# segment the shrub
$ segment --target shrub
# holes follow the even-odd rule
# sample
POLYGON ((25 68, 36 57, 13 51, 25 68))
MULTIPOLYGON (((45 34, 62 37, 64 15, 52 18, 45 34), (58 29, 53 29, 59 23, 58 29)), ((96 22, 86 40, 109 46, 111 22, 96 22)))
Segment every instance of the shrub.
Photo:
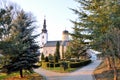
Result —
POLYGON ((43 61, 45 58, 43 52, 41 55, 41 60, 43 61))
POLYGON ((89 64, 90 62, 91 64, 91 60, 85 60, 87 61, 77 62, 72 63, 74 62, 72 62, 69 64, 70 68, 76 68, 84 66, 89 64))
POLYGON ((58 57, 56 56, 54 56, 54 62, 58 63, 58 57))
POLYGON ((60 67, 60 63, 47 63, 47 67, 60 67))
POLYGON ((61 63, 61 68, 62 66, 64 70, 68 69, 68 63, 64 61, 62 62, 61 63))
POLYGON ((45 58, 45 62, 49 62, 49 60, 47 56, 45 58))
POLYGON ((48 57, 49 61, 53 61, 54 60, 54 56, 51 54, 50 53, 48 57))

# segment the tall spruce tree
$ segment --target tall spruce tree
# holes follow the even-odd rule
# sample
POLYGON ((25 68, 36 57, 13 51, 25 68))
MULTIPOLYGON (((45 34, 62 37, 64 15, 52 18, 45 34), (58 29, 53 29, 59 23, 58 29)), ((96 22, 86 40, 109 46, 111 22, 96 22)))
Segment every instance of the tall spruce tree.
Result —
MULTIPOLYGON (((71 49, 71 55, 73 55, 73 56, 78 58, 82 55, 85 55, 85 50, 91 45, 86 45, 89 44, 93 39, 92 34, 92 30, 87 26, 88 22, 87 18, 89 14, 88 15, 88 11, 83 10, 81 5, 80 7, 79 5, 78 9, 70 9, 77 15, 78 15, 77 21, 72 21, 74 20, 70 21, 74 24, 73 31, 74 32, 70 34, 72 37, 71 43, 70 41, 71 48, 68 49, 71 49), (90 42, 85 42, 88 41, 90 42)), ((84 1, 79 0, 75 0, 79 3, 83 3, 85 5, 89 4, 88 3, 88 2, 84 0, 84 1)))
POLYGON ((28 71, 32 72, 33 68, 37 68, 38 66, 34 64, 37 63, 39 60, 38 56, 39 56, 38 52, 39 46, 36 44, 35 39, 38 35, 32 35, 33 32, 35 28, 36 27, 32 24, 36 21, 34 21, 32 15, 26 14, 23 10, 21 11, 20 11, 16 18, 17 19, 13 22, 13 26, 16 28, 17 33, 13 40, 14 44, 14 45, 16 48, 14 49, 15 53, 14 51, 15 56, 11 56, 11 61, 6 65, 2 67, 7 69, 7 73, 10 73, 16 71, 20 71, 20 76, 23 77, 23 72, 21 72, 25 69, 26 70, 30 70, 28 71))
MULTIPOLYGON (((115 44, 120 43, 118 42, 112 43, 114 42, 113 38, 114 38, 117 39, 112 35, 110 34, 114 34, 110 32, 115 32, 113 31, 117 28, 118 29, 117 34, 119 34, 120 26, 120 17, 119 19, 120 15, 120 10, 119 6, 120 8, 119 0, 76 0, 81 6, 80 5, 79 9, 75 10, 73 8, 73 11, 79 15, 80 22, 82 22, 81 25, 83 25, 83 26, 88 28, 91 29, 93 37, 93 45, 92 47, 97 49, 99 50, 100 48, 102 52, 103 50, 105 54, 104 54, 107 58, 112 59, 113 62, 112 62, 114 73, 114 80, 117 80, 117 74, 115 68, 114 61, 115 63, 115 56, 116 56, 114 52, 119 51, 120 50, 116 48, 118 45, 115 47, 115 44), (86 13, 87 11, 87 15, 86 13)), ((117 56, 120 54, 117 52, 118 55, 117 56)), ((117 40, 116 41, 119 39, 118 37, 117 40)), ((113 35, 115 36, 115 34, 113 35)))
POLYGON ((7 54, 10 53, 8 54, 13 53, 12 49, 10 49, 15 47, 12 46, 11 33, 11 26, 13 18, 13 13, 12 15, 13 7, 14 6, 9 5, 11 6, 4 6, 4 7, 3 9, 0 5, 0 49, 2 52, 5 58, 4 59, 4 63, 2 64, 6 64, 9 60, 10 56, 7 54))
POLYGON ((72 53, 70 54, 72 58, 73 57, 79 58, 79 57, 84 55, 85 57, 85 52, 87 45, 88 47, 87 42, 84 41, 88 39, 87 38, 86 39, 87 35, 82 33, 82 31, 85 31, 85 29, 81 28, 80 27, 78 24, 79 23, 74 22, 75 25, 73 29, 74 30, 72 34, 71 32, 72 39, 69 44, 69 46, 70 47, 66 48, 71 50, 66 50, 72 53))
POLYGON ((45 60, 45 57, 43 53, 41 55, 41 59, 42 61, 45 60))
POLYGON ((58 40, 56 44, 56 49, 54 57, 56 57, 54 58, 59 60, 60 58, 60 44, 58 40))
MULTIPOLYGON (((31 73, 33 70, 33 68, 37 68, 40 66, 35 65, 39 60, 38 55, 39 57, 39 53, 38 51, 39 47, 35 40, 36 37, 38 37, 38 33, 37 35, 33 35, 33 32, 36 27, 34 17, 30 14, 26 13, 22 10, 23 11, 17 11, 16 17, 13 19, 14 18, 10 18, 11 22, 7 19, 4 21, 4 20, 6 16, 7 15, 3 16, 5 13, 6 15, 6 9, 1 9, 0 14, 1 12, 2 17, 0 18, 2 18, 0 22, 2 26, 1 25, 1 29, 5 27, 4 26, 4 25, 8 25, 6 30, 6 28, 2 30, 4 31, 2 32, 6 32, 6 31, 10 33, 6 35, 6 34, 1 35, 5 38, 1 38, 0 46, 1 44, 3 47, 4 48, 0 47, 3 50, 4 54, 9 56, 10 58, 8 62, 3 66, 3 70, 4 69, 6 70, 8 74, 14 72, 18 71, 20 72, 20 76, 23 77, 23 70, 29 70, 31 73), (5 21, 9 21, 9 23, 6 23, 5 21), (10 43, 6 45, 4 45, 7 43, 10 43), (9 35, 9 39, 8 37, 5 37, 8 36, 9 35), (9 27, 10 25, 10 28, 7 28, 9 27), (2 43, 6 43, 4 44, 2 43)), ((10 8, 14 8, 13 6, 10 8)))

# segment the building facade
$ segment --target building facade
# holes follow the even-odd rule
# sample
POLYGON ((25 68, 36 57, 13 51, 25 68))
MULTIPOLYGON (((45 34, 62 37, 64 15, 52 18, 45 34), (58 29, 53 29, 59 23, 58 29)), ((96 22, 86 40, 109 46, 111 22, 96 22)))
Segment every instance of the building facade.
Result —
POLYGON ((46 19, 44 19, 44 22, 42 31, 40 37, 41 35, 41 51, 45 56, 49 56, 49 54, 50 54, 54 55, 56 49, 56 45, 58 41, 60 45, 60 50, 59 48, 60 52, 59 50, 61 59, 64 58, 64 53, 65 55, 66 48, 69 42, 69 32, 66 30, 65 29, 62 33, 62 40, 56 41, 48 41, 48 35, 46 27, 46 19))

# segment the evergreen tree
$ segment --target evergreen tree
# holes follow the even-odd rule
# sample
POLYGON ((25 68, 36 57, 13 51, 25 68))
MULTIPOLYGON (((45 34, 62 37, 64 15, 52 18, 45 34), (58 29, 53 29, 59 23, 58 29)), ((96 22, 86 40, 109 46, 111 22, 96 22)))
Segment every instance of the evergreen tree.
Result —
POLYGON ((69 58, 73 57, 71 53, 71 49, 70 42, 66 49, 65 56, 66 59, 71 59, 69 58))
MULTIPOLYGON (((114 65, 115 60, 115 56, 119 57, 118 56, 119 54, 117 51, 118 55, 115 55, 116 49, 115 44, 120 43, 116 41, 117 42, 113 43, 114 42, 113 38, 115 38, 115 33, 114 36, 110 35, 114 33, 114 28, 116 32, 116 28, 118 29, 117 34, 117 35, 119 34, 120 26, 120 10, 119 6, 120 8, 119 0, 76 0, 81 6, 80 5, 79 9, 72 9, 78 16, 79 14, 79 18, 77 18, 81 21, 80 22, 79 24, 91 30, 92 32, 93 37, 91 37, 92 39, 93 45, 92 47, 102 51, 104 51, 105 54, 104 54, 107 58, 111 59, 111 57, 113 62, 112 64, 114 72, 114 80, 118 79, 117 78, 116 76, 117 74, 115 68, 115 63, 114 65)), ((117 37, 118 40, 120 38, 117 37)), ((119 51, 119 50, 120 49, 116 50, 119 51)))
POLYGON ((42 62, 44 60, 45 60, 44 54, 42 52, 41 57, 42 62))
POLYGON ((13 12, 12 14, 13 10, 13 6, 9 5, 11 6, 4 6, 4 8, 0 7, 0 49, 2 52, 5 58, 4 59, 4 63, 2 64, 7 64, 9 60, 10 56, 11 55, 7 55, 12 53, 15 51, 11 50, 15 48, 12 43, 13 43, 11 38, 13 38, 11 37, 15 35, 11 35, 11 28, 12 20, 14 19, 13 16, 13 12))
POLYGON ((56 46, 56 50, 54 56, 56 59, 57 57, 59 61, 60 57, 60 45, 59 41, 57 41, 56 46))
POLYGON ((50 53, 48 57, 49 61, 53 61, 54 60, 54 56, 51 54, 50 53))
POLYGON ((70 55, 73 57, 79 58, 79 57, 84 55, 85 53, 85 51, 89 45, 87 45, 88 43, 84 41, 86 40, 90 39, 89 40, 91 39, 91 35, 87 35, 89 34, 88 31, 89 33, 89 29, 87 29, 83 26, 80 25, 81 22, 72 21, 75 25, 73 28, 73 33, 70 33, 70 34, 72 37, 72 39, 69 44, 69 48, 66 48, 69 50, 66 50, 72 53, 70 55))
POLYGON ((48 56, 45 57, 45 62, 49 62, 48 56))
POLYGON ((55 53, 54 56, 54 62, 58 62, 58 60, 59 60, 57 55, 55 53))
MULTIPOLYGON (((6 28, 2 31, 7 33, 6 35, 5 33, 2 39, 2 41, 0 45, 3 45, 4 47, 5 48, 0 48, 4 51, 5 55, 9 55, 10 57, 9 63, 8 61, 3 67, 4 70, 5 68, 8 74, 14 72, 18 71, 20 72, 20 76, 23 77, 23 72, 21 71, 25 70, 29 70, 31 72, 33 71, 33 67, 34 68, 40 67, 34 64, 39 61, 38 55, 39 57, 39 53, 38 51, 39 47, 35 41, 35 38, 39 35, 33 35, 33 32, 35 28, 35 20, 32 20, 35 18, 31 15, 26 13, 22 10, 23 11, 18 11, 16 16, 12 21, 11 23, 10 21, 10 24, 5 22, 4 19, 6 16, 2 16, 3 18, 3 20, 0 21, 1 24, 0 25, 3 25, 0 27, 5 27, 3 26, 7 24, 8 26, 7 26, 7 31, 6 28), (6 45, 2 44, 3 41, 5 44, 8 43, 10 43, 6 45), (10 28, 8 28, 9 26, 10 26, 10 28)), ((4 13, 7 12, 3 9, 2 8, 0 13, 4 13)), ((6 19, 6 21, 9 21, 9 19, 6 19)))
POLYGON ((91 0, 90 1, 88 0, 74 0, 79 4, 81 5, 76 9, 70 9, 78 16, 77 20, 73 21, 75 20, 70 21, 74 24, 73 31, 73 32, 69 34, 72 36, 72 39, 70 43, 71 47, 69 48, 71 52, 71 55, 74 57, 80 58, 78 57, 85 55, 85 53, 86 49, 90 47, 92 44, 93 38, 94 40, 93 35, 93 31, 91 27, 90 22, 88 19, 90 14, 91 14, 90 10, 88 9, 91 2, 91 0))
POLYGON ((3 41, 4 39, 4 41, 10 38, 10 31, 12 19, 12 13, 13 7, 12 6, 8 6, 8 7, 4 9, 5 8, 0 8, 0 40, 3 41))

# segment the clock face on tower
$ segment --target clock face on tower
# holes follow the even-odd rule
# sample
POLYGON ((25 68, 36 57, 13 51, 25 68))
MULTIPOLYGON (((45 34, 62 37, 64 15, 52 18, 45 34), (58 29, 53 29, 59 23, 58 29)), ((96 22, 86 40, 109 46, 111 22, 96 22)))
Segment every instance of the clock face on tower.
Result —
POLYGON ((46 44, 47 40, 47 33, 42 33, 41 36, 41 45, 44 46, 46 44))

